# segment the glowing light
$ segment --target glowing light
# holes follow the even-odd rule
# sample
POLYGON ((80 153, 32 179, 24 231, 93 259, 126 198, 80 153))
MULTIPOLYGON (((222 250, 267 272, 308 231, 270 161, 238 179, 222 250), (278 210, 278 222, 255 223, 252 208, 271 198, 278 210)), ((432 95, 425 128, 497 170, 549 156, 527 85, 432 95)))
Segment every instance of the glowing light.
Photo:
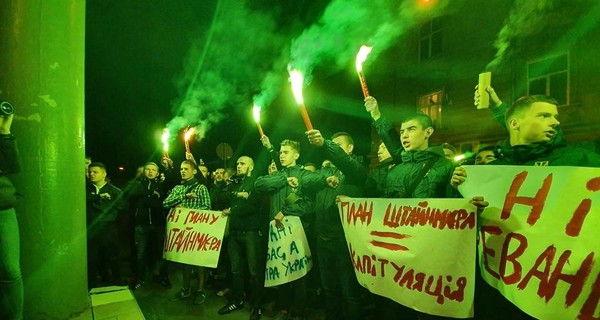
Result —
POLYGON ((194 132, 194 128, 190 128, 188 127, 185 132, 184 137, 184 141, 189 141, 189 140, 193 134, 194 132))
POLYGON ((167 152, 169 147, 169 145, 168 141, 170 137, 170 133, 168 128, 165 128, 161 137, 161 140, 163 144, 163 151, 167 152))
POLYGON ((256 123, 259 123, 260 121, 260 117, 261 107, 256 105, 254 105, 253 108, 253 116, 256 123))
POLYGON ((313 127, 308 114, 306 107, 304 103, 302 92, 303 88, 303 81, 304 81, 302 73, 298 70, 289 70, 290 77, 290 81, 292 86, 292 90, 297 103, 300 109, 303 120, 308 131, 313 130, 313 127))
POLYGON ((458 162, 457 163, 469 158, 473 157, 474 155, 474 153, 470 152, 466 152, 466 153, 458 155, 453 158, 454 162, 458 162))
POLYGON ((260 136, 264 136, 264 132, 261 125, 260 124, 260 115, 261 107, 256 105, 254 105, 253 108, 253 116, 258 128, 260 136))
POLYGON ((303 81, 304 81, 302 73, 298 70, 290 70, 289 72, 292 89, 297 104, 302 105, 304 104, 303 95, 303 81))
POLYGON ((459 162, 465 159, 466 157, 463 153, 462 155, 458 155, 454 157, 454 161, 457 162, 459 162))
POLYGON ((362 66, 365 61, 366 61, 367 57, 372 50, 372 47, 362 45, 356 57, 356 68, 358 72, 362 72, 362 66))

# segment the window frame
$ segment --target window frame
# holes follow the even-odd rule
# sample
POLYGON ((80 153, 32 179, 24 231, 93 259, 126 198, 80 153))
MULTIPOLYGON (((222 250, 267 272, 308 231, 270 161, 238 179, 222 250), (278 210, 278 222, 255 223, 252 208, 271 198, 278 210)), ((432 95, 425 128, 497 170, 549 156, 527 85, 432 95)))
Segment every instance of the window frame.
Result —
POLYGON ((416 101, 416 111, 428 115, 432 120, 434 124, 435 129, 443 129, 443 117, 444 97, 445 93, 444 89, 439 89, 432 91, 417 96, 416 101), (435 118, 431 113, 432 107, 438 108, 435 113, 435 118), (423 105, 422 102, 426 100, 430 102, 428 105, 423 105), (433 97, 437 97, 435 96, 439 97, 437 101, 434 100, 433 97), (425 108, 428 112, 423 112, 425 108))
POLYGON ((551 91, 551 84, 552 86, 551 76, 566 73, 566 83, 564 95, 565 95, 565 101, 558 101, 560 106, 565 106, 570 105, 571 85, 571 56, 569 51, 567 51, 562 53, 545 56, 537 59, 526 61, 526 66, 527 95, 531 95, 531 85, 532 81, 541 80, 545 80, 545 85, 546 89, 544 94, 555 98, 551 91), (566 68, 559 71, 554 71, 542 74, 541 76, 533 77, 530 78, 530 69, 532 65, 538 63, 542 62, 546 60, 555 59, 562 56, 566 56, 566 68))

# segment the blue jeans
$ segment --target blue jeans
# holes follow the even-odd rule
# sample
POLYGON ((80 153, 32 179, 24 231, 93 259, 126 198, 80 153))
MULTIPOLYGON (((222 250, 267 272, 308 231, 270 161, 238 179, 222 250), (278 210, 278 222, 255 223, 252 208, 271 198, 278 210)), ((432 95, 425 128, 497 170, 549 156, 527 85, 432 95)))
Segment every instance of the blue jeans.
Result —
POLYGON ((20 267, 20 244, 19 229, 15 211, 13 208, 5 210, 0 210, 0 319, 19 320, 23 318, 23 303, 24 297, 23 288, 23 284, 20 267))
POLYGON ((322 285, 326 301, 326 320, 343 319, 354 320, 363 319, 362 314, 362 308, 361 295, 363 291, 358 282, 355 275, 353 266, 344 236, 331 239, 327 239, 317 236, 318 255, 321 278, 322 285))
POLYGON ((264 263, 260 263, 266 258, 266 252, 261 244, 263 240, 262 236, 259 231, 231 231, 228 237, 228 252, 231 264, 232 282, 232 294, 231 296, 232 302, 237 303, 242 300, 244 292, 244 271, 248 270, 249 281, 251 288, 252 299, 251 304, 254 306, 259 306, 262 298, 263 285, 264 263))

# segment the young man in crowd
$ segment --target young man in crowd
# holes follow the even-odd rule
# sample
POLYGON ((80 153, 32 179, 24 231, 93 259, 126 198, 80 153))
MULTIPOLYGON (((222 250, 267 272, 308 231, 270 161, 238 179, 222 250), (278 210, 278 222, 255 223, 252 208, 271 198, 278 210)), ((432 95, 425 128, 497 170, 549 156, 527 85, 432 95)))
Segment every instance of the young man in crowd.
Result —
MULTIPOLYGON (((395 161, 396 165, 388 171, 382 197, 393 198, 440 198, 453 197, 457 194, 448 186, 455 165, 446 158, 442 147, 429 147, 429 141, 434 131, 432 120, 427 115, 421 114, 413 114, 403 119, 399 135, 392 124, 381 114, 376 99, 370 96, 365 99, 365 107, 374 121, 373 124, 395 161)), ((412 309, 388 300, 387 304, 381 308, 385 310, 383 318, 388 319, 440 319, 438 317, 418 312, 412 309)))
POLYGON ((301 183, 316 193, 315 218, 315 228, 317 235, 317 244, 318 264, 325 298, 326 320, 341 319, 355 320, 363 319, 361 297, 362 290, 357 281, 338 211, 336 200, 337 196, 360 197, 364 195, 364 186, 367 173, 361 159, 353 155, 354 141, 349 133, 343 132, 334 133, 330 140, 323 138, 319 130, 311 130, 306 133, 310 143, 318 148, 323 154, 334 166, 323 169, 316 174, 306 176, 301 183))
POLYGON ((166 190, 164 190, 163 183, 159 176, 159 168, 156 163, 150 162, 143 165, 143 176, 137 178, 131 183, 127 189, 128 196, 134 215, 134 236, 136 252, 136 280, 132 287, 136 289, 140 288, 143 284, 145 280, 147 272, 157 269, 162 285, 167 288, 170 288, 170 282, 168 277, 166 264, 162 259, 162 252, 165 234, 166 215, 162 203, 166 195, 166 190))
POLYGON ((251 313, 250 320, 257 320, 261 318, 262 312, 261 304, 264 280, 263 276, 264 272, 265 252, 263 244, 264 238, 262 231, 267 222, 265 217, 260 217, 260 198, 254 193, 254 186, 256 179, 253 174, 254 166, 254 160, 247 156, 241 156, 237 161, 237 174, 228 187, 232 197, 230 207, 223 209, 223 215, 229 216, 229 231, 227 251, 231 262, 232 288, 227 304, 218 311, 219 314, 226 314, 242 308, 244 303, 244 293, 251 298, 251 313), (249 288, 244 284, 249 283, 249 288), (248 277, 244 277, 247 271, 248 277))
MULTIPOLYGON (((291 140, 285 140, 281 142, 279 154, 279 162, 282 168, 281 170, 274 172, 270 175, 258 177, 255 184, 255 192, 260 193, 269 194, 270 198, 270 204, 269 221, 274 219, 279 226, 286 215, 294 216, 298 216, 302 221, 305 232, 310 232, 308 223, 310 219, 309 215, 314 211, 314 200, 304 192, 301 182, 304 176, 312 173, 297 165, 297 161, 300 155, 300 146, 299 142, 291 140)), ((306 277, 303 277, 290 283, 280 286, 283 308, 281 316, 290 316, 296 319, 304 319, 306 316, 306 277)), ((273 147, 268 143, 264 143, 269 139, 260 139, 268 149, 273 147)))
MULTIPOLYGON (((600 155, 586 149, 566 146, 564 136, 560 132, 557 103, 552 97, 540 95, 520 97, 507 111, 505 121, 509 136, 508 140, 498 143, 498 159, 487 163, 491 165, 558 166, 600 167, 600 155)), ((476 293, 475 312, 479 319, 534 319, 519 309, 486 283, 478 281, 478 291, 486 293, 484 299, 476 293)), ((466 171, 461 167, 457 167, 453 174, 451 182, 453 187, 457 187, 467 179, 466 171)))
MULTIPOLYGON (((163 202, 163 206, 166 208, 182 207, 191 209, 210 210, 211 206, 210 196, 207 187, 198 181, 196 176, 199 172, 198 168, 195 163, 189 160, 184 160, 180 167, 181 183, 174 187, 163 202)), ((206 298, 206 294, 204 290, 205 271, 203 267, 199 267, 182 264, 183 285, 181 289, 175 296, 173 300, 189 299, 192 295, 191 288, 192 277, 194 272, 197 274, 199 283, 194 300, 194 304, 200 304, 204 302, 206 298)))
POLYGON ((116 222, 120 212, 124 209, 125 205, 122 195, 122 191, 107 181, 107 173, 105 165, 98 162, 89 164, 89 182, 87 188, 87 211, 88 233, 88 284, 91 289, 98 285, 97 279, 98 273, 101 277, 101 282, 105 284, 122 285, 120 269, 119 253, 120 251, 119 236, 116 222))

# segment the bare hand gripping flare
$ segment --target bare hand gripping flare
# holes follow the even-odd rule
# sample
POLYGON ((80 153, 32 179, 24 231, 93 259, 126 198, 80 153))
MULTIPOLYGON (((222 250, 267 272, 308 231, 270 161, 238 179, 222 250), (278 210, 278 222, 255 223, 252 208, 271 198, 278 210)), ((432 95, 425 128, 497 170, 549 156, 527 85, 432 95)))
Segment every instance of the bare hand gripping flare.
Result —
POLYGON ((362 68, 363 63, 366 61, 367 57, 373 48, 371 47, 366 46, 362 45, 357 55, 356 60, 356 68, 360 82, 363 93, 365 98, 369 96, 371 96, 370 95, 364 74, 362 68))
POLYGON ((302 73, 298 70, 291 69, 289 72, 290 76, 290 81, 292 86, 292 90, 297 103, 299 105, 302 117, 306 127, 307 131, 313 130, 313 127, 306 109, 304 102, 302 93, 303 87, 303 77, 302 73))

